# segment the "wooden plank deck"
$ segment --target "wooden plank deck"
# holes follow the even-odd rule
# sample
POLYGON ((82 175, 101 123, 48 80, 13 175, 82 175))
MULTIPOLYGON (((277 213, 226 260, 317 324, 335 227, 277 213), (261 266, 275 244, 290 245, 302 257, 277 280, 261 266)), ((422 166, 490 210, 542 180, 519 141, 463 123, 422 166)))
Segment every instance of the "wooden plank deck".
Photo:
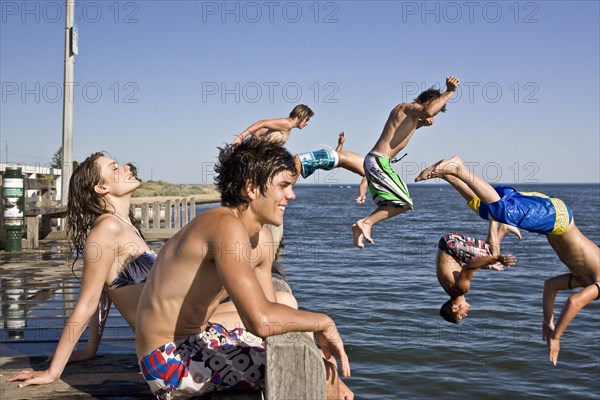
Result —
MULTIPOLYGON (((152 399, 148 387, 140 374, 135 354, 100 354, 94 359, 67 366, 60 380, 50 385, 19 388, 17 382, 5 382, 7 378, 21 369, 44 370, 48 365, 45 356, 27 356, 20 354, 9 356, 8 347, 11 343, 9 338, 7 342, 0 342, 0 399, 86 399, 90 398, 109 399, 152 399)), ((253 391, 243 392, 218 392, 202 400, 250 400, 325 399, 325 370, 320 353, 313 341, 304 333, 294 332, 267 338, 266 393, 253 391)), ((19 254, 0 254, 2 261, 0 271, 3 280, 13 278, 24 281, 27 287, 40 287, 74 278, 62 248, 59 253, 48 254, 45 260, 38 251, 25 251, 19 254)), ((145 232, 153 249, 158 250, 168 235, 167 230, 145 232)), ((277 290, 291 290, 285 281, 281 280, 276 273, 274 283, 277 290)), ((272 229, 277 243, 282 239, 282 229, 272 229)), ((67 243, 54 237, 55 246, 65 248, 67 243)), ((47 300, 39 295, 35 301, 41 304, 47 300)), ((53 350, 56 343, 46 343, 49 351, 53 350)), ((131 345, 133 336, 128 336, 131 345)))
POLYGON ((134 354, 125 354, 119 355, 112 354, 108 355, 99 355, 94 359, 74 364, 67 365, 60 380, 50 385, 32 386, 24 388, 19 388, 17 383, 4 381, 20 369, 44 370, 48 365, 45 357, 0 357, 0 399, 65 399, 88 398, 107 398, 124 399, 133 398, 137 399, 152 398, 148 387, 140 373, 134 354))

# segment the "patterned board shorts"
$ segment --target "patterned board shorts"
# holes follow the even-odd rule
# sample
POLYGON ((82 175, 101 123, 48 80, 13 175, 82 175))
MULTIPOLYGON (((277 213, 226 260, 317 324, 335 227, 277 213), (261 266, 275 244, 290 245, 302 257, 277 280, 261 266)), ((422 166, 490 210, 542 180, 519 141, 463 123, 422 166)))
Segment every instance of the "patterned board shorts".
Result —
POLYGON ((474 258, 492 255, 490 244, 486 241, 464 236, 458 233, 452 233, 442 237, 438 243, 438 248, 441 250, 465 263, 474 258))
POLYGON ((203 395, 217 390, 264 389, 265 344, 263 340, 240 328, 229 331, 219 324, 212 324, 202 333, 168 343, 153 351, 139 360, 139 365, 143 375, 157 399, 184 398, 203 395))
POLYGON ((372 151, 365 156, 364 165, 365 173, 369 183, 368 188, 375 203, 379 206, 393 205, 395 207, 413 209, 413 202, 406 184, 400 176, 391 168, 390 159, 378 153, 372 151))
POLYGON ((339 156, 336 151, 328 149, 322 149, 304 153, 299 153, 298 156, 301 162, 301 176, 305 179, 314 173, 318 169, 327 170, 331 170, 336 167, 339 161, 339 156))

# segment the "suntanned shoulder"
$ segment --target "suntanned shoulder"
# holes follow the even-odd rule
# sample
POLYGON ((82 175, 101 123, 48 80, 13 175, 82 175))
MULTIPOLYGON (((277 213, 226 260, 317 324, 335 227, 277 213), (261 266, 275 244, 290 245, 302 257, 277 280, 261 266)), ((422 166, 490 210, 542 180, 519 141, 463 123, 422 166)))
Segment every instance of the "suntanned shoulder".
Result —
POLYGON ((88 240, 92 240, 97 239, 101 236, 104 236, 114 238, 122 234, 125 228, 122 223, 119 222, 116 217, 106 214, 98 217, 94 223, 90 232, 88 236, 88 240))
POLYGON ((248 240, 249 235, 245 226, 239 217, 232 208, 226 207, 221 207, 207 211, 201 215, 202 219, 199 221, 202 229, 206 231, 206 234, 205 238, 209 241, 227 241, 245 239, 243 240, 248 240), (210 227, 209 230, 205 228, 210 227))
POLYGON ((405 112, 405 110, 407 106, 411 104, 412 103, 399 103, 401 104, 397 104, 392 110, 391 109, 390 116, 394 116, 402 113, 403 115, 405 112))
POLYGON ((285 118, 277 118, 269 120, 264 120, 259 123, 262 128, 266 128, 270 130, 273 130, 289 132, 294 126, 293 122, 291 119, 283 117, 285 118))
POLYGON ((203 212, 191 221, 190 224, 192 229, 201 229, 207 232, 217 232, 222 231, 222 228, 227 228, 238 225, 238 224, 243 227, 243 225, 239 218, 230 207, 219 207, 212 209, 203 212), (210 226, 210 230, 206 228, 210 226))
POLYGON ((401 103, 398 107, 398 112, 401 112, 403 116, 408 116, 420 119, 432 117, 426 111, 424 106, 418 103, 401 103))
POLYGON ((226 207, 221 207, 204 211, 193 219, 175 234, 172 238, 178 241, 189 241, 200 242, 210 241, 219 232, 225 231, 238 224, 242 225, 238 217, 234 214, 232 210, 226 207))

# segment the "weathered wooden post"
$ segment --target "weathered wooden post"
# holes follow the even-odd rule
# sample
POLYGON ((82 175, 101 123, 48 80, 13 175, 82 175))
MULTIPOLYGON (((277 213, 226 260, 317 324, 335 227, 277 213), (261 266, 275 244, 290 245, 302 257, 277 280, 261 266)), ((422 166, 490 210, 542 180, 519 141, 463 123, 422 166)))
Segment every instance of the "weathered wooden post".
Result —
POLYGON ((184 226, 189 222, 188 217, 188 202, 187 198, 184 198, 182 201, 182 226, 184 226))
POLYGON ((181 224, 181 199, 177 198, 174 202, 175 206, 175 214, 174 212, 175 217, 175 221, 174 228, 176 229, 180 229, 182 225, 181 224))
POLYGON ((144 229, 149 229, 149 207, 148 203, 143 203, 141 206, 141 228, 144 229))
POLYGON ((161 210, 160 203, 156 200, 153 204, 152 208, 153 214, 153 229, 155 230, 159 230, 160 228, 160 219, 161 210))
POLYGON ((167 200, 165 204, 165 229, 171 229, 173 226, 172 221, 173 223, 172 210, 172 204, 171 200, 167 200))

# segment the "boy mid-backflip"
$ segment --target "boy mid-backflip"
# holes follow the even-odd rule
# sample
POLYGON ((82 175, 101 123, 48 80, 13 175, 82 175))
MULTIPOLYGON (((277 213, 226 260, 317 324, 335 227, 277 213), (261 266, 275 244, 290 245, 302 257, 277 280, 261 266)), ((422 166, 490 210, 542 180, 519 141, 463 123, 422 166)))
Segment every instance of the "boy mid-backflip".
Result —
POLYGON ((469 206, 483 218, 514 226, 527 231, 544 234, 561 261, 568 267, 570 273, 562 274, 545 281, 543 299, 543 336, 550 348, 549 357, 552 363, 556 365, 560 348, 560 338, 568 325, 582 308, 592 301, 600 298, 600 248, 594 243, 582 234, 574 222, 571 209, 560 199, 535 192, 519 192, 510 187, 504 186, 493 187, 471 172, 464 164, 460 158, 455 156, 449 159, 442 160, 423 170, 415 181, 425 180, 438 177, 451 182, 462 181, 468 191, 460 194, 469 199, 469 206), (584 287, 582 291, 570 295, 563 308, 555 325, 554 320, 554 302, 558 290, 569 290, 577 287, 584 287))

